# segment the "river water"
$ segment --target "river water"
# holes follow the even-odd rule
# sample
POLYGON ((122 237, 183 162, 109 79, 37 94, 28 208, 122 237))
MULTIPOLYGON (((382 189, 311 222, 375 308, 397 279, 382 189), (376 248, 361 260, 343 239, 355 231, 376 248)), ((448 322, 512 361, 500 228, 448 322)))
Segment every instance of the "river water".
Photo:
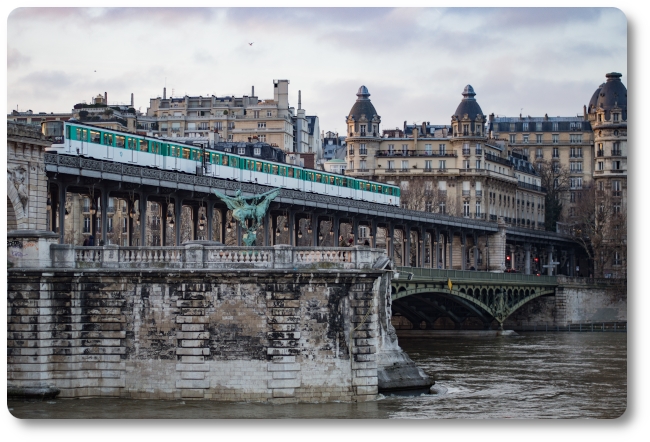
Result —
POLYGON ((627 399, 627 333, 523 333, 515 337, 401 339, 400 344, 417 364, 436 379, 438 394, 410 396, 388 396, 369 403, 343 403, 271 405, 255 403, 223 403, 208 401, 168 401, 108 399, 25 401, 10 400, 7 407, 14 416, 22 418, 263 418, 358 418, 424 419, 553 418, 617 418, 625 412, 627 399))

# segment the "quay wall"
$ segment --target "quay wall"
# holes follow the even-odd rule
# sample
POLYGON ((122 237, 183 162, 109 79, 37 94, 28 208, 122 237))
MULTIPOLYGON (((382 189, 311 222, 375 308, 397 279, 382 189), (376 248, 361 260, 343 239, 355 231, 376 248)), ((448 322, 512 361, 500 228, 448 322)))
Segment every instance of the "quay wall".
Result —
POLYGON ((555 296, 540 297, 524 305, 510 316, 504 323, 504 328, 524 326, 531 324, 550 324, 563 326, 571 324, 607 322, 627 322, 627 285, 624 280, 565 277, 560 276, 555 296))
POLYGON ((393 337, 379 336, 387 330, 379 322, 387 306, 385 288, 390 286, 390 277, 378 269, 351 270, 333 269, 294 270, 122 269, 15 269, 8 269, 8 385, 13 388, 53 387, 60 390, 59 398, 114 397, 145 399, 203 399, 241 401, 266 401, 278 403, 305 401, 363 401, 375 399, 378 392, 378 371, 376 354, 381 351, 381 342, 395 342, 393 337))

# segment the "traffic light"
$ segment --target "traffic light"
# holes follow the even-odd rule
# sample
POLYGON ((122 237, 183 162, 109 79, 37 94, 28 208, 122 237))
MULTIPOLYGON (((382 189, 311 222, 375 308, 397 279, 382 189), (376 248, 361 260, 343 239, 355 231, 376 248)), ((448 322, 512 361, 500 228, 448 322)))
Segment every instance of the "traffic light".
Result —
POLYGON ((506 255, 506 260, 509 261, 510 261, 511 257, 508 255, 507 257, 506 255))
POLYGON ((539 258, 537 257, 535 257, 534 260, 535 263, 538 263, 539 262, 539 258))

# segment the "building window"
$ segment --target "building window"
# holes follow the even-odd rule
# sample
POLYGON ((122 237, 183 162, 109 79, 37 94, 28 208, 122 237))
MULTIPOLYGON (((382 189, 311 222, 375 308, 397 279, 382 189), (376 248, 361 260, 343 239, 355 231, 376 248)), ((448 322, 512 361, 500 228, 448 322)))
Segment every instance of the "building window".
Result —
POLYGON ((529 124, 526 122, 524 122, 523 125, 523 131, 528 131, 529 129, 529 124))
POLYGON ((425 160, 425 170, 427 171, 431 171, 432 167, 432 160, 425 160))
POLYGON ((361 160, 360 163, 360 170, 365 170, 367 169, 366 160, 361 160))
POLYGON ((516 142, 516 136, 515 134, 511 134, 509 135, 510 143, 513 144, 516 142))
POLYGON ((391 171, 394 170, 394 161, 392 160, 388 160, 387 165, 387 169, 391 171))
POLYGON ((359 150, 360 155, 367 155, 367 151, 366 144, 361 142, 359 150))
POLYGON ((425 144, 425 155, 432 155, 432 145, 430 144, 425 144))
POLYGON ((476 216, 477 218, 481 216, 481 203, 480 201, 476 201, 475 208, 476 212, 476 216))
POLYGON ((541 144, 543 142, 542 137, 543 139, 543 135, 541 134, 536 134, 536 142, 537 144, 541 144))
POLYGON ((233 122, 229 122, 228 125, 228 129, 230 130, 235 129, 235 123, 233 122))
POLYGON ((612 170, 621 170, 621 161, 617 160, 618 161, 612 161, 612 170))
POLYGON ((571 162, 570 165, 570 171, 573 172, 582 172, 582 168, 583 164, 582 162, 571 162))
POLYGON ((617 113, 613 113, 612 116, 613 116, 613 120, 614 122, 618 122, 619 120, 619 114, 617 113))
POLYGON ((468 136, 469 134, 469 124, 463 124, 463 134, 464 136, 468 136))
POLYGON ((441 201, 438 206, 439 206, 439 213, 444 214, 446 213, 446 205, 444 201, 441 201))
POLYGON ((259 135, 258 138, 259 142, 266 142, 266 135, 259 135))
POLYGON ((439 169, 441 170, 445 170, 446 168, 446 160, 439 160, 439 169))
POLYGON ((575 203, 576 201, 576 193, 574 192, 570 192, 570 202, 575 203))
POLYGON ((530 135, 526 134, 524 135, 523 136, 523 143, 528 144, 529 142, 529 136, 530 135))
POLYGON ((570 188, 573 189, 581 189, 582 187, 582 177, 576 177, 574 178, 570 178, 570 188))
POLYGON ((575 144, 582 143, 582 134, 570 134, 570 143, 575 144))
POLYGON ((559 148, 555 147, 553 149, 553 153, 552 157, 555 158, 559 158, 559 148))
POLYGON ((254 117, 255 118, 259 118, 260 115, 259 110, 255 110, 257 111, 253 111, 254 117))
POLYGON ((259 122, 257 123, 258 129, 260 129, 266 128, 266 122, 259 122))
POLYGON ((246 151, 245 153, 245 147, 239 147, 238 150, 238 154, 241 155, 245 155, 246 151))
POLYGON ((613 265, 622 265, 622 259, 621 255, 617 250, 613 259, 613 265))
POLYGON ((559 134, 552 134, 552 143, 554 144, 558 144, 559 142, 559 134))
POLYGON ((360 125, 360 134, 361 136, 365 136, 366 134, 366 126, 367 125, 364 124, 360 125))
POLYGON ((433 206, 432 201, 428 200, 425 203, 425 210, 428 212, 432 212, 433 208, 433 206))
POLYGON ((394 153, 394 144, 389 144, 388 147, 388 153, 391 157, 394 153))
POLYGON ((84 220, 83 233, 90 233, 91 226, 90 217, 88 216, 84 216, 84 220))
POLYGON ((621 182, 618 180, 613 180, 612 183, 612 194, 614 197, 618 197, 621 196, 621 182))
POLYGON ((601 171, 604 170, 604 163, 603 161, 599 161, 598 163, 597 161, 597 170, 601 171))
POLYGON ((446 149, 446 145, 444 144, 439 144, 439 155, 445 155, 446 149))
POLYGON ((621 156, 620 142, 615 142, 613 143, 612 152, 612 156, 621 156))
POLYGON ((470 168, 470 160, 463 160, 463 168, 469 170, 470 168))
POLYGON ((402 160, 401 163, 401 167, 403 171, 408 170, 409 164, 408 160, 402 160))
POLYGON ((402 144, 402 154, 403 156, 407 156, 408 154, 408 145, 406 144, 402 144))
POLYGON ((256 156, 260 156, 261 154, 261 148, 259 147, 255 147, 254 150, 254 155, 256 156))
POLYGON ((351 161, 350 160, 348 169, 351 171, 355 170, 354 169, 354 163, 355 162, 351 161))
POLYGON ((536 159, 542 159, 543 157, 543 149, 541 148, 537 148, 536 151, 536 159))
POLYGON ((470 208, 469 201, 464 201, 463 204, 463 216, 465 217, 469 217, 470 215, 470 208))
POLYGON ((476 160, 476 169, 481 169, 481 160, 476 160))
POLYGON ((272 117, 272 111, 268 110, 267 109, 267 113, 266 116, 268 117, 272 117))

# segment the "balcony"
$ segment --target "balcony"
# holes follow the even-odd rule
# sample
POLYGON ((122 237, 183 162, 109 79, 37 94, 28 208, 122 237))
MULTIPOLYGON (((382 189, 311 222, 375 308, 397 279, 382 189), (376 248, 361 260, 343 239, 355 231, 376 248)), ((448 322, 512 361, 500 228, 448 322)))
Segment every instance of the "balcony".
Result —
POLYGON ((602 150, 598 150, 596 154, 598 158, 599 157, 603 157, 604 155, 604 151, 602 150))
POLYGON ((367 155, 367 149, 360 149, 359 152, 360 155, 367 155))
POLYGON ((449 153, 445 152, 436 152, 412 150, 400 151, 380 150, 375 153, 375 157, 447 157, 454 158, 458 155, 454 152, 449 153))
POLYGON ((621 191, 617 191, 615 190, 613 191, 612 192, 612 196, 615 197, 621 197, 621 191))
POLYGON ((490 221, 497 221, 497 216, 495 215, 490 215, 490 221))
POLYGON ((471 155, 471 151, 468 147, 467 149, 463 148, 462 151, 462 155, 467 156, 471 155))
POLYGON ((485 220, 486 216, 486 214, 484 213, 475 213, 474 216, 475 219, 480 219, 485 220))
POLYGON ((478 197, 482 197, 482 190, 476 190, 475 192, 475 196, 478 197))
POLYGON ((470 190, 462 190, 462 196, 464 197, 468 197, 472 196, 470 194, 470 190))
POLYGON ((475 154, 478 155, 482 155, 483 151, 482 149, 478 148, 476 149, 475 150, 475 154))
POLYGON ((485 155, 485 160, 487 160, 501 164, 506 166, 510 166, 511 165, 510 161, 504 158, 499 157, 490 153, 486 152, 485 155))
POLYGON ((354 155, 355 152, 354 149, 349 149, 348 151, 348 155, 354 155))
POLYGON ((429 167, 426 167, 422 170, 425 172, 433 172, 433 168, 429 167))
POLYGON ((401 173, 409 173, 410 171, 410 169, 406 168, 402 168, 398 171, 401 173))
POLYGON ((612 150, 611 155, 612 156, 622 156, 621 150, 612 150))

